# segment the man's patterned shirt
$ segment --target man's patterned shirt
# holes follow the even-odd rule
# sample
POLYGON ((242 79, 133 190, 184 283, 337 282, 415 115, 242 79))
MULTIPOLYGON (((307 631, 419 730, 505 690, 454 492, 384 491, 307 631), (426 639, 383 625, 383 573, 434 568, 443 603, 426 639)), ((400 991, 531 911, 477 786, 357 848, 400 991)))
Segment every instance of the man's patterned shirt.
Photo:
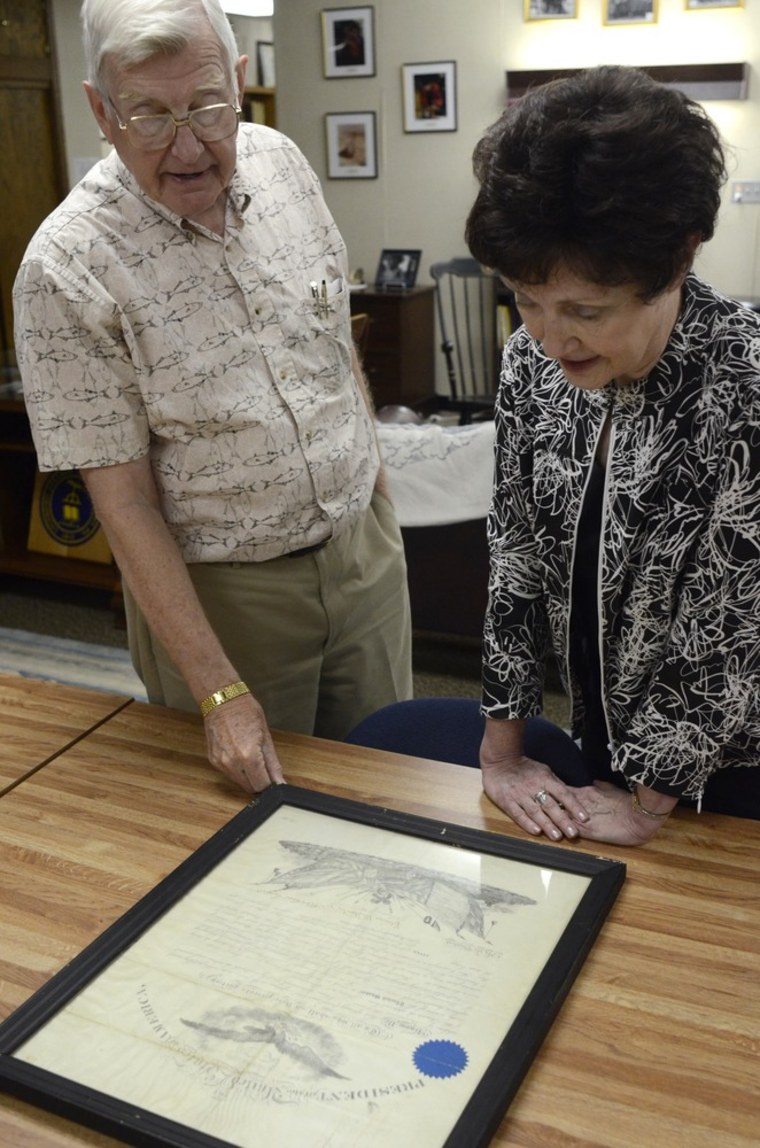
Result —
POLYGON ((100 467, 133 461, 149 453, 166 520, 187 562, 266 560, 343 532, 367 508, 379 464, 372 423, 352 373, 350 315, 345 248, 309 165, 292 142, 267 128, 244 124, 239 130, 237 166, 229 191, 224 237, 180 218, 145 196, 115 153, 98 164, 41 226, 26 252, 14 289, 18 356, 40 469, 47 470, 100 467), (311 285, 325 283, 330 310, 316 307, 311 285))

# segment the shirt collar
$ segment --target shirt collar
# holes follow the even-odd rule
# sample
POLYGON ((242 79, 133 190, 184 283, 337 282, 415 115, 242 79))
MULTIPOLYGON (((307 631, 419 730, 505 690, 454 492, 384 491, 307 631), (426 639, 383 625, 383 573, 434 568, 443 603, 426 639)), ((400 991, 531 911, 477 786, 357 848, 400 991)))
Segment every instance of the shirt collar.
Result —
MULTIPOLYGON (((220 242, 222 237, 200 224, 174 213, 162 204, 148 196, 143 190, 132 173, 114 152, 117 168, 118 178, 128 191, 133 194, 157 214, 180 231, 185 237, 194 239, 196 234, 202 234, 220 242)), ((252 197, 242 186, 236 169, 227 192, 227 212, 232 211, 242 220, 252 197)))

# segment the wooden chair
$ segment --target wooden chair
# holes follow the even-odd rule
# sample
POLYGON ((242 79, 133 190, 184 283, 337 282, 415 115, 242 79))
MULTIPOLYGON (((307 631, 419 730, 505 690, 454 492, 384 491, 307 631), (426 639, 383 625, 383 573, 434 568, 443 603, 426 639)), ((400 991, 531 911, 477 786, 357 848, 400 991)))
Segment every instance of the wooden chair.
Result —
POLYGON ((441 341, 440 345, 445 357, 450 394, 441 398, 440 408, 459 412, 459 424, 468 424, 474 419, 493 418, 499 370, 500 354, 497 335, 496 277, 471 258, 456 258, 431 265, 430 273, 435 282, 437 311, 441 341))
POLYGON ((351 320, 352 335, 354 343, 362 360, 366 352, 371 322, 371 316, 367 313, 363 312, 352 315, 351 320))

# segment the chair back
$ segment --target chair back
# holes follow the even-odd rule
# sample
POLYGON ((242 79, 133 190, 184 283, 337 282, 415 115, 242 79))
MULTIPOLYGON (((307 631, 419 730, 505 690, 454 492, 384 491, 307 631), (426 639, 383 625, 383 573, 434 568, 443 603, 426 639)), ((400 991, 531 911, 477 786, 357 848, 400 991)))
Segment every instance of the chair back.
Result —
POLYGON ((352 339, 362 359, 366 353, 368 341, 371 319, 369 314, 364 312, 351 315, 351 321, 352 339))
POLYGON ((475 259, 463 257, 433 264, 429 270, 436 287, 436 304, 442 351, 445 356, 451 403, 461 410, 461 404, 472 404, 472 410, 492 408, 498 382, 500 354, 497 337, 496 275, 485 270, 475 259))
POLYGON ((346 743, 473 767, 479 766, 479 751, 485 724, 478 700, 467 698, 421 698, 389 704, 363 720, 343 739, 346 743))

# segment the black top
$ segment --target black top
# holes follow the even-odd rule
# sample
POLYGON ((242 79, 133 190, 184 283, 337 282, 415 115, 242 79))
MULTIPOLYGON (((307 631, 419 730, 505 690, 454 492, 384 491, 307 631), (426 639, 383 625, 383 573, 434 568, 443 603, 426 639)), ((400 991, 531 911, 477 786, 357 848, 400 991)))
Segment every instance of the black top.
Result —
POLYGON ((594 460, 580 515, 573 579, 572 611, 570 625, 570 636, 573 662, 577 668, 584 708, 584 717, 581 735, 583 753, 597 776, 611 777, 609 739, 602 703, 601 674, 599 651, 599 568, 601 526, 605 481, 605 468, 594 460))

